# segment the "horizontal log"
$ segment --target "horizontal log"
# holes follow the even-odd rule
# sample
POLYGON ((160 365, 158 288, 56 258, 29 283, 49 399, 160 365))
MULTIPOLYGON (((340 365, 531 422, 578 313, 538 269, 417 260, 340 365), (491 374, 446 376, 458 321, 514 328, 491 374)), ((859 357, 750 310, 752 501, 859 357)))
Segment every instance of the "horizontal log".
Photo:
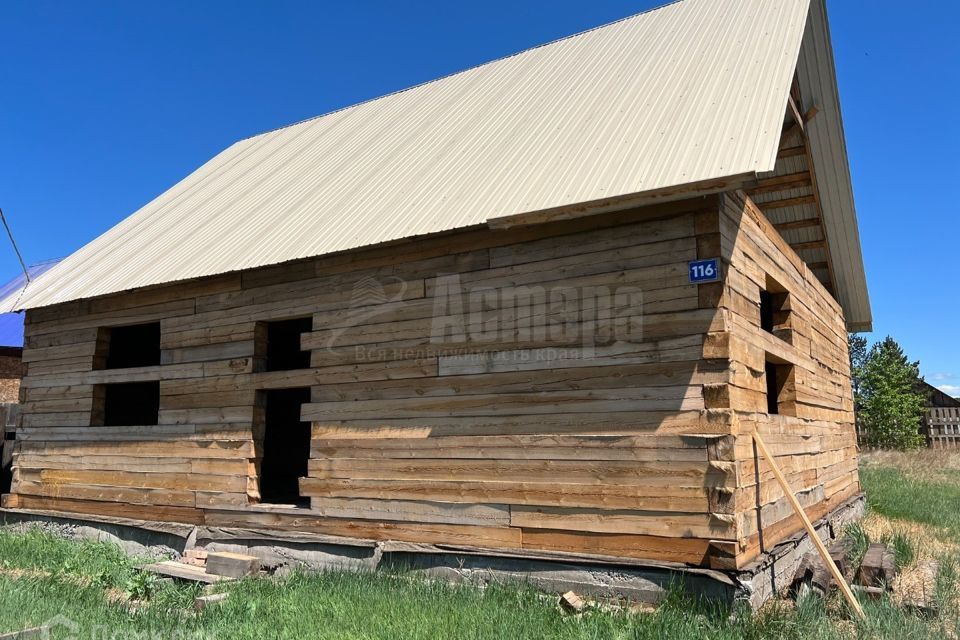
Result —
POLYGON ((30 451, 36 454, 42 452, 47 454, 81 456, 94 456, 98 455, 161 458, 166 456, 192 458, 249 458, 254 456, 253 443, 248 440, 233 441, 211 440, 207 441, 150 442, 137 441, 125 442, 42 442, 32 443, 30 451))
POLYGON ((210 345, 219 343, 242 342, 255 339, 255 323, 243 322, 234 324, 220 325, 177 331, 166 330, 162 326, 160 349, 180 349, 210 345))
POLYGON ((311 511, 318 516, 337 518, 414 522, 491 526, 510 526, 510 509, 507 505, 485 504, 449 504, 420 501, 371 499, 314 497, 311 501, 311 511))
POLYGON ((532 505, 566 507, 586 507, 600 509, 637 509, 705 513, 710 510, 704 487, 656 486, 613 484, 582 484, 512 481, 506 480, 488 481, 372 480, 302 478, 300 482, 301 494, 319 498, 328 497, 356 499, 393 500, 420 500, 453 503, 532 505))
POLYGON ((197 425, 206 424, 221 424, 225 423, 252 424, 257 409, 251 404, 237 406, 227 406, 186 409, 172 409, 160 408, 158 421, 160 425, 193 424, 197 425))
POLYGON ((84 358, 89 367, 91 357, 95 354, 97 345, 95 331, 88 341, 41 347, 24 347, 22 354, 22 362, 29 363, 51 361, 61 359, 71 359, 84 358))
POLYGON ((97 515, 149 521, 161 521, 194 524, 203 524, 203 512, 194 508, 151 505, 81 499, 71 499, 63 497, 43 497, 24 494, 20 496, 20 508, 27 509, 58 511, 70 513, 97 515))
POLYGON ((25 325, 25 335, 34 336, 45 334, 109 326, 119 326, 139 324, 180 316, 189 316, 194 313, 195 303, 194 299, 175 300, 175 301, 137 307, 129 309, 113 310, 100 313, 81 313, 69 318, 61 306, 54 319, 38 321, 42 316, 32 310, 27 315, 27 321, 25 325))
MULTIPOLYGON (((309 461, 309 478, 332 479, 478 481, 549 482, 579 484, 619 483, 632 485, 705 487, 711 477, 707 465, 701 462, 661 462, 639 463, 631 461, 586 461, 472 460, 314 459, 309 461)), ((717 478, 714 482, 722 483, 723 478, 717 478)))
POLYGON ((439 523, 408 523, 362 520, 337 519, 311 515, 300 510, 295 514, 264 513, 236 510, 208 510, 205 515, 206 526, 223 527, 250 527, 312 532, 321 534, 373 540, 394 540, 432 544, 447 544, 486 548, 510 548, 519 549, 521 545, 521 530, 509 527, 454 525, 439 523))
POLYGON ((534 550, 545 550, 569 553, 575 556, 587 554, 617 558, 639 558, 682 563, 697 566, 705 561, 710 541, 706 539, 648 536, 629 534, 606 534, 550 530, 546 529, 523 529, 523 548, 534 550))
MULTIPOLYGON (((60 470, 47 469, 38 472, 39 482, 49 486, 72 485, 93 485, 109 487, 186 491, 245 491, 247 483, 246 477, 185 473, 145 473, 116 471, 60 470)), ((23 473, 21 477, 30 481, 35 475, 31 473, 23 473)))
POLYGON ((545 369, 585 367, 604 367, 637 364, 683 362, 697 361, 701 358, 703 338, 699 335, 695 335, 648 342, 615 342, 611 344, 588 347, 529 349, 475 353, 464 355, 440 356, 439 361, 439 376, 453 376, 485 373, 490 374, 517 371, 540 371, 545 369))
POLYGON ((50 375, 61 375, 89 371, 93 366, 94 359, 93 356, 83 356, 81 357, 54 359, 44 359, 27 363, 24 365, 27 375, 39 376, 50 375))
POLYGON ((66 442, 78 445, 101 442, 143 442, 213 440, 237 440, 250 439, 250 425, 225 423, 196 425, 190 424, 134 426, 47 427, 24 427, 19 430, 17 440, 24 442, 66 442))
POLYGON ((311 454, 313 458, 420 459, 478 459, 571 460, 693 461, 707 462, 706 441, 701 438, 686 438, 678 436, 558 436, 513 435, 509 436, 497 436, 379 439, 315 439, 312 443, 311 454))
MULTIPOLYGON (((548 266, 555 267, 555 260, 576 257, 596 260, 596 253, 604 255, 613 250, 633 247, 637 245, 662 246, 665 242, 694 237, 694 212, 690 212, 671 217, 645 221, 624 226, 601 228, 570 235, 543 237, 490 249, 490 268, 548 262, 548 266)), ((490 270, 484 270, 480 275, 490 270)))
POLYGON ((23 386, 28 388, 43 387, 54 387, 150 381, 204 377, 204 367, 213 364, 209 362, 162 366, 154 366, 118 369, 91 370, 71 373, 42 375, 28 375, 22 382, 23 386))
POLYGON ((611 388, 642 388, 687 386, 724 381, 728 375, 721 363, 669 362, 633 365, 625 364, 615 368, 605 366, 565 368, 555 366, 547 370, 507 372, 452 376, 439 379, 408 379, 318 386, 312 389, 312 401, 316 403, 399 400, 410 398, 432 398, 500 395, 505 399, 516 393, 537 393, 596 390, 600 394, 611 388))
POLYGON ((194 492, 168 489, 143 489, 88 485, 52 484, 24 481, 19 481, 12 490, 19 495, 44 497, 58 499, 63 498, 143 505, 152 505, 182 507, 195 507, 194 492))
POLYGON ((694 410, 704 408, 699 388, 685 386, 630 389, 610 389, 554 391, 535 393, 487 394, 430 398, 405 398, 399 399, 310 403, 302 406, 301 419, 310 421, 429 417, 485 416, 564 413, 584 413, 655 410, 694 410))
POLYGON ((598 511, 585 509, 515 506, 510 510, 512 526, 527 529, 545 529, 602 533, 626 533, 638 535, 652 535, 668 537, 690 537, 724 539, 736 539, 736 528, 734 523, 705 514, 680 514, 671 512, 615 511, 598 511))
POLYGON ((214 360, 228 360, 238 358, 251 357, 255 355, 255 343, 253 339, 248 340, 225 342, 179 348, 165 348, 161 350, 161 364, 166 365, 196 362, 204 362, 214 360))
POLYGON ((549 435, 558 434, 591 435, 617 434, 628 435, 648 435, 654 432, 665 435, 702 434, 728 434, 735 420, 730 410, 652 411, 643 410, 586 414, 574 413, 535 414, 519 416, 463 416, 453 420, 449 418, 407 418, 337 421, 313 421, 313 437, 322 439, 341 438, 418 438, 475 435, 549 435))

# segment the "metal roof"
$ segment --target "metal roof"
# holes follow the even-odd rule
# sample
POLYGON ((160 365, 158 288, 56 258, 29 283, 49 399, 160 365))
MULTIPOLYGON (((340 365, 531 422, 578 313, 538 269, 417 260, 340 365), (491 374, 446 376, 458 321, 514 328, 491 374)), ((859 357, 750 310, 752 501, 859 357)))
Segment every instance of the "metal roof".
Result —
POLYGON ((24 309, 310 257, 537 212, 732 177, 742 181, 773 170, 788 94, 799 54, 810 0, 684 0, 393 94, 237 142, 150 203, 72 255, 29 286, 14 308, 24 309))
MULTIPOLYGON (((0 300, 12 300, 11 304, 7 308, 11 307, 25 289, 28 279, 35 279, 56 265, 61 259, 52 259, 28 266, 25 273, 22 273, 0 286, 0 300)), ((24 317, 22 313, 4 312, 0 314, 0 355, 3 355, 1 350, 8 348, 22 348, 24 341, 24 317)))

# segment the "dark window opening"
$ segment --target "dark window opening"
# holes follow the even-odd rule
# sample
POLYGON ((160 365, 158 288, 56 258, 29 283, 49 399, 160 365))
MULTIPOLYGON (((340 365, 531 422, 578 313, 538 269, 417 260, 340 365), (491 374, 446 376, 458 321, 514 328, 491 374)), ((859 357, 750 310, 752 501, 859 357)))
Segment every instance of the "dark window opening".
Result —
POLYGON ((98 385, 95 393, 94 414, 91 423, 106 426, 141 426, 158 424, 160 389, 159 381, 124 383, 98 385))
POLYGON ((768 291, 764 290, 760 292, 760 324, 762 329, 773 334, 774 328, 774 318, 772 294, 768 291))
POLYGON ((760 325, 763 330, 776 335, 782 339, 790 342, 790 300, 789 291, 768 275, 765 279, 765 287, 760 292, 760 325))
POLYGON ((299 489, 299 478, 307 476, 311 437, 311 423, 301 421, 301 405, 310 402, 310 388, 295 388, 262 391, 265 397, 265 412, 264 437, 259 478, 261 503, 309 506, 309 498, 302 498, 299 489))
POLYGON ((774 414, 795 415, 795 394, 792 364, 771 361, 769 354, 765 366, 767 413, 774 414))
POLYGON ((777 376, 777 365, 768 361, 765 368, 766 370, 766 385, 767 407, 767 413, 772 414, 779 414, 779 409, 778 397, 779 395, 779 386, 777 376))
POLYGON ((265 371, 276 371, 302 369, 310 368, 310 352, 301 350, 301 334, 312 332, 312 317, 279 321, 267 322, 265 334, 266 344, 265 352, 266 360, 265 371))
POLYGON ((160 338, 160 322, 119 327, 104 327, 99 330, 97 352, 102 359, 100 368, 112 369, 151 366, 159 365, 161 361, 160 338))
POLYGON ((13 432, 5 432, 3 440, 0 440, 0 494, 6 494, 10 492, 12 484, 12 457, 15 435, 13 432))

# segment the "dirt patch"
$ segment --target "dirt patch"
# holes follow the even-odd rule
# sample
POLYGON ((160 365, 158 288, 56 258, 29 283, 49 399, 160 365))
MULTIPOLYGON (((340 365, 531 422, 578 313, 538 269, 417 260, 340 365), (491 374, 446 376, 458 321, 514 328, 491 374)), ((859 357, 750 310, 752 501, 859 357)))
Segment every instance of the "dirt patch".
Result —
POLYGON ((938 527, 906 520, 899 520, 891 519, 871 511, 862 521, 862 526, 872 541, 877 542, 889 541, 897 534, 903 535, 910 541, 915 553, 915 564, 941 558, 948 555, 960 552, 960 545, 938 527))
POLYGON ((34 579, 47 578, 52 575, 50 572, 34 569, 4 568, 0 568, 0 575, 14 580, 25 579, 34 579))

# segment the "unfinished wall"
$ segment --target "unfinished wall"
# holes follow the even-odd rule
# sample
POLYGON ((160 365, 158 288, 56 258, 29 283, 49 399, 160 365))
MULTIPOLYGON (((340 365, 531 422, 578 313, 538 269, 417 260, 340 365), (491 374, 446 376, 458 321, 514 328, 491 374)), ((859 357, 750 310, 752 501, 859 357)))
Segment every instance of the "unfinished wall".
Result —
MULTIPOLYGON (((812 520, 822 516, 860 492, 846 330, 841 308, 811 271, 746 195, 739 193, 724 196, 718 226, 724 254, 730 262, 724 285, 717 285, 720 307, 726 310, 728 332, 708 336, 705 355, 730 360, 730 384, 707 390, 707 407, 730 407, 736 410, 735 436, 724 448, 726 459, 736 464, 737 481, 736 506, 739 541, 735 548, 724 545, 739 567, 802 527, 765 462, 757 458, 750 435, 756 430, 761 434, 812 520), (763 318, 761 301, 765 290, 769 295, 769 316, 763 318), (780 379, 773 390, 767 387, 771 375, 780 379), (776 415, 769 412, 771 402, 776 405, 776 415)), ((716 566, 724 566, 724 561, 714 560, 716 566)))
MULTIPOLYGON (((478 230, 27 312, 23 420, 16 461, 14 499, 23 507, 222 525, 273 527, 356 537, 655 559, 701 564, 749 557, 756 525, 748 440, 738 435, 758 424, 781 455, 803 452, 805 467, 796 469, 816 503, 830 473, 841 478, 852 455, 842 443, 847 415, 842 368, 827 376, 820 367, 834 366, 844 336, 838 308, 803 273, 797 257, 734 199, 712 197, 560 223, 501 230, 478 230), (300 416, 312 423, 309 470, 299 489, 310 510, 262 504, 259 481, 270 430, 269 390, 310 388, 300 416), (110 328, 160 322, 160 364, 110 370, 110 328), (780 338, 759 336, 758 278, 768 273, 796 293, 797 313, 790 315, 793 347, 780 338), (159 380, 159 409, 150 411, 156 424, 106 426, 111 383, 146 383, 159 380), (809 368, 795 370, 795 417, 764 415, 763 354, 769 351, 809 368), (297 363, 297 353, 275 358, 270 346, 287 340, 274 322, 307 318, 312 324, 299 343, 310 354, 307 369, 272 370, 271 361, 297 363), (687 261, 722 256, 730 266, 726 283, 689 285, 687 261), (796 426, 796 437, 773 437, 788 424, 796 426)), ((771 523, 795 531, 768 482, 762 483, 771 523)))

